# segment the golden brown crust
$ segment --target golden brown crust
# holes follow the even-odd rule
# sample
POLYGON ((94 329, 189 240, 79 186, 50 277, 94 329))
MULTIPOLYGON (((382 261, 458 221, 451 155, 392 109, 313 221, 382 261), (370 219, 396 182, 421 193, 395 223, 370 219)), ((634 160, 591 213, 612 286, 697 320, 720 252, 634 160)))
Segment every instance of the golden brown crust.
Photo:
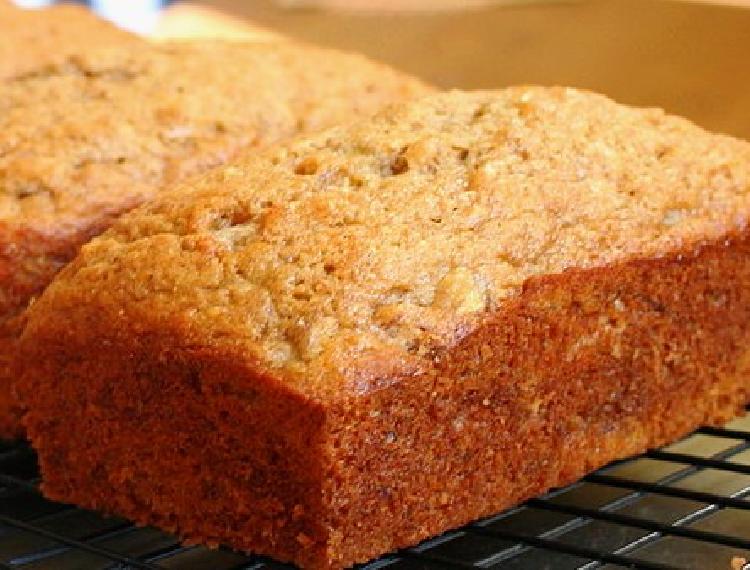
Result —
MULTIPOLYGON (((429 89, 418 81, 360 56, 281 41, 273 43, 188 42, 128 49, 107 49, 77 54, 4 82, 0 94, 0 324, 18 315, 86 241, 109 226, 118 215, 156 194, 168 185, 227 161, 240 150, 257 148, 360 115, 372 113, 385 104, 425 93, 429 89)), ((0 369, 0 406, 11 395, 2 389, 9 382, 0 369)))
POLYGON ((30 409, 25 422, 39 453, 47 496, 113 512, 172 530, 192 541, 222 542, 313 568, 339 568, 415 542, 573 480, 602 464, 678 438, 703 423, 720 423, 740 412, 750 396, 750 234, 747 229, 749 146, 655 112, 622 108, 603 98, 571 90, 522 88, 497 93, 443 94, 389 109, 375 118, 308 138, 226 167, 181 190, 184 201, 162 199, 125 216, 110 231, 85 246, 32 307, 21 344, 24 374, 17 388, 30 409), (400 303, 436 309, 430 320, 416 310, 400 312, 400 328, 382 326, 383 307, 400 303), (416 326, 430 342, 406 343, 416 326), (334 349, 306 355, 300 348, 317 344, 334 349), (468 210, 481 230, 462 228, 468 210), (519 234, 517 220, 533 221, 519 234), (587 177, 573 176, 585 164, 587 177))
POLYGON ((0 80, 31 72, 40 67, 64 60, 69 55, 90 50, 94 46, 99 48, 109 46, 128 46, 135 48, 144 45, 143 40, 97 17, 89 10, 83 7, 69 4, 56 6, 39 10, 25 10, 16 8, 9 4, 0 4, 0 27, 2 31, 0 38, 0 80))

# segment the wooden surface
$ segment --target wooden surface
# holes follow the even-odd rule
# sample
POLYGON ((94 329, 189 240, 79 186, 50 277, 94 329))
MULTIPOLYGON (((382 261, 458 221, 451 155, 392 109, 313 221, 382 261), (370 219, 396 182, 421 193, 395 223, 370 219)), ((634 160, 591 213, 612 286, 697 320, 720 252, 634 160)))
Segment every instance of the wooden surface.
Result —
MULTIPOLYGON (((537 2, 527 5, 493 6, 460 11, 414 12, 373 12, 286 8, 271 0, 203 0, 201 13, 202 35, 221 34, 225 24, 245 20, 253 23, 241 30, 253 37, 268 37, 267 29, 316 43, 363 52, 444 87, 489 88, 521 83, 562 84, 595 89, 625 103, 659 106, 688 117, 709 128, 750 138, 750 10, 739 7, 710 6, 700 0, 691 3, 663 0, 600 0, 557 2, 537 2), (238 19, 209 22, 214 9, 238 19)), ((171 13, 196 13, 194 7, 176 5, 171 13)), ((750 0, 735 0, 750 5, 750 0)))

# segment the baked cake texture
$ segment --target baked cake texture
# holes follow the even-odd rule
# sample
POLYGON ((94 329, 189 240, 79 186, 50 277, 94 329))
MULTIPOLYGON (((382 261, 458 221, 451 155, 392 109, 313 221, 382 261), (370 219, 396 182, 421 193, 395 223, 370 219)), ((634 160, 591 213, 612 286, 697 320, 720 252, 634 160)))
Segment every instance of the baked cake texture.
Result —
POLYGON ((256 148, 369 113, 388 103, 428 92, 428 88, 416 80, 359 56, 281 41, 270 43, 182 43, 141 48, 137 50, 112 49, 72 56, 60 64, 0 83, 0 435, 19 435, 18 408, 10 392, 8 375, 15 339, 23 323, 23 312, 30 300, 44 288, 59 268, 74 256, 81 244, 107 227, 116 216, 151 197, 167 185, 227 161, 241 149, 256 148))
POLYGON ((62 61, 68 56, 95 48, 128 46, 136 48, 145 44, 143 40, 97 17, 89 10, 81 6, 69 4, 34 10, 19 9, 7 2, 0 3, 0 80, 33 72, 42 66, 62 61))
POLYGON ((224 167, 124 216, 106 233, 88 244, 34 304, 20 345, 26 372, 20 384, 29 436, 40 457, 44 495, 172 530, 191 542, 222 543, 312 568, 341 568, 499 511, 607 463, 674 440, 703 424, 720 424, 741 412, 750 388, 750 240, 746 229, 750 203, 750 144, 708 132, 659 110, 628 108, 596 94, 561 88, 518 87, 496 92, 446 93, 387 108, 374 118, 307 137, 224 167))

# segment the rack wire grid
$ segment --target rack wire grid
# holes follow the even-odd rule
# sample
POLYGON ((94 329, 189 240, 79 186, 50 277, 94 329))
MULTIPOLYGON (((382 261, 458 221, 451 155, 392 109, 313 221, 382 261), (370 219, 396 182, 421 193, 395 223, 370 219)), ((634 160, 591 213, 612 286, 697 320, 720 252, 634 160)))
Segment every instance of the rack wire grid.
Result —
MULTIPOLYGON (((677 443, 630 460, 614 463, 563 489, 559 489, 507 511, 382 558, 363 567, 368 570, 529 569, 675 569, 726 570, 744 564, 736 559, 750 559, 750 414, 721 428, 703 428, 677 443)), ((280 570, 289 566, 266 559, 225 550, 181 545, 178 539, 157 529, 137 527, 127 521, 45 500, 38 492, 39 478, 35 453, 24 443, 1 442, 0 447, 0 569, 49 570, 115 569, 280 570)))

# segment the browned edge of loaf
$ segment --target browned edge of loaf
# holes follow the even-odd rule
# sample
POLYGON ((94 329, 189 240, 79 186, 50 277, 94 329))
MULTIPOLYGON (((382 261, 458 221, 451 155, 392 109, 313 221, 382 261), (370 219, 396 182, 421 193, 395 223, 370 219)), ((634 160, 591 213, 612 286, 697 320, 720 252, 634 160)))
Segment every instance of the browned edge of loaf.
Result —
POLYGON ((77 227, 44 231, 24 227, 10 228, 0 221, 0 438, 19 439, 25 436, 21 420, 23 410, 13 390, 13 383, 15 374, 14 361, 18 339, 25 322, 25 310, 30 300, 39 294, 59 270, 76 255, 80 246, 109 227, 118 215, 135 205, 127 201, 111 211, 101 211, 99 219, 81 220, 77 227))
POLYGON ((178 533, 190 542, 223 543, 313 568, 345 567, 493 513, 553 487, 567 484, 605 463, 669 442, 704 424, 720 424, 740 413, 750 393, 750 232, 655 259, 632 260, 609 266, 534 278, 483 325, 451 349, 435 355, 432 369, 415 377, 363 380, 361 393, 347 393, 331 401, 311 401, 252 365, 245 355, 221 353, 205 345, 192 345, 182 326, 167 315, 135 314, 126 307, 80 306, 70 302, 34 314, 21 342, 27 371, 23 397, 31 409, 26 418, 28 432, 40 458, 46 497, 114 513, 178 533))

